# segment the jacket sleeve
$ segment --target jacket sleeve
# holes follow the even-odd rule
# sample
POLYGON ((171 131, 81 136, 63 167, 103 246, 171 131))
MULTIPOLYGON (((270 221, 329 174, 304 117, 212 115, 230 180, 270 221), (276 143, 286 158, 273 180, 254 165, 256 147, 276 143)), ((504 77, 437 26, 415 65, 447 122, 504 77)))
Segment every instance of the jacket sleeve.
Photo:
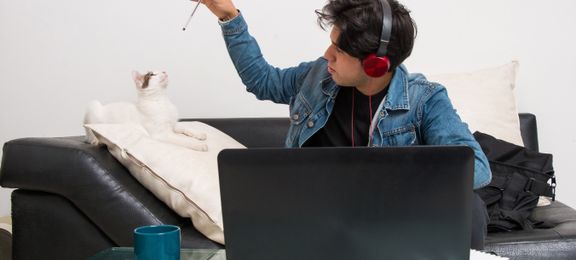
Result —
POLYGON ((276 103, 289 104, 291 97, 295 96, 302 84, 304 78, 310 69, 313 62, 302 63, 298 66, 290 68, 282 69, 271 66, 264 58, 256 41, 249 33, 247 24, 241 13, 237 17, 229 21, 220 23, 227 48, 232 61, 243 83, 249 92, 253 93, 259 100, 269 100, 276 103))
POLYGON ((480 146, 471 133, 467 124, 462 121, 456 111, 453 107, 448 97, 446 89, 440 86, 436 86, 438 87, 424 103, 421 108, 422 117, 422 121, 421 129, 423 138, 426 144, 435 145, 466 145, 474 150, 475 158, 474 181, 474 189, 480 188, 490 183, 492 175, 487 158, 480 146))

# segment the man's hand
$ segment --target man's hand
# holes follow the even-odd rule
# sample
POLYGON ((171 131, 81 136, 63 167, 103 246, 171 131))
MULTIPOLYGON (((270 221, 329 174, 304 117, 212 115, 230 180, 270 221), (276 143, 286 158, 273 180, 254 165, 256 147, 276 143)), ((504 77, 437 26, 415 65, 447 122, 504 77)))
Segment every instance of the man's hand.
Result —
MULTIPOLYGON (((224 21, 229 20, 237 16, 238 12, 236 8, 231 0, 201 0, 202 5, 203 4, 216 16, 221 20, 224 21)), ((192 0, 190 1, 196 2, 201 1, 199 0, 192 0)))

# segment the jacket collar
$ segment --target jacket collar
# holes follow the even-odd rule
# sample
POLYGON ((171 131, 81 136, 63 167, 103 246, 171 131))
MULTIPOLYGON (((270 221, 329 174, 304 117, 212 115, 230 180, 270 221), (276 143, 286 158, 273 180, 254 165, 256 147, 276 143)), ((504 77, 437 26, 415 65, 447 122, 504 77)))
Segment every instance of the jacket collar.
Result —
POLYGON ((329 75, 320 81, 320 85, 322 86, 322 91, 325 95, 330 97, 331 99, 335 99, 336 96, 338 92, 339 88, 336 83, 332 80, 332 78, 330 74, 327 74, 329 75))
POLYGON ((409 110, 410 108, 408 92, 408 72, 404 65, 399 65, 395 70, 394 75, 390 83, 388 93, 385 100, 384 107, 388 110, 409 110))
MULTIPOLYGON (((408 91, 408 72, 404 65, 401 65, 396 68, 389 87, 388 93, 386 97, 384 105, 385 109, 390 110, 410 110, 408 91)), ((329 73, 325 78, 321 80, 320 84, 322 88, 322 92, 334 100, 338 92, 339 88, 336 84, 332 79, 329 73)))

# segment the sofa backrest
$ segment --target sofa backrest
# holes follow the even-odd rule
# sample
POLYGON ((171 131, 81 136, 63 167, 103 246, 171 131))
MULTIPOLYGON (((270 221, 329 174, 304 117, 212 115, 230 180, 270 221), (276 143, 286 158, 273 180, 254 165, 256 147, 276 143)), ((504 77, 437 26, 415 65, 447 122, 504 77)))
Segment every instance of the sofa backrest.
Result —
POLYGON ((242 144, 250 148, 275 147, 284 147, 285 140, 290 122, 288 118, 206 118, 202 119, 185 119, 181 121, 198 121, 203 122, 216 128, 227 134, 242 144))
MULTIPOLYGON (((250 148, 265 147, 283 147, 290 122, 288 118, 205 118, 201 119, 184 119, 181 121, 200 121, 215 127, 234 138, 239 142, 250 148)), ((538 143, 536 119, 534 115, 529 113, 519 113, 522 139, 526 147, 533 150, 538 151, 538 143)))
POLYGON ((538 138, 536 118, 534 114, 526 113, 519 113, 520 122, 521 134, 524 145, 527 148, 535 151, 539 151, 538 138))

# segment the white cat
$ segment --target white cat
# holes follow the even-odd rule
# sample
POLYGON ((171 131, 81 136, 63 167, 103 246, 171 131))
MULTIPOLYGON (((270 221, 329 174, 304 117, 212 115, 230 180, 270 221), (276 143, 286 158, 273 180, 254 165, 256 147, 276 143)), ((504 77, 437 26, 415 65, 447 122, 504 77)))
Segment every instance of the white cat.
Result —
MULTIPOLYGON (((177 109, 166 94, 166 90, 168 83, 168 75, 164 72, 155 71, 142 74, 133 70, 132 75, 135 84, 137 88, 138 96, 137 102, 133 103, 127 102, 120 102, 103 105, 97 101, 92 101, 89 105, 86 112, 84 120, 84 124, 100 124, 133 123, 140 124, 148 133, 152 137, 158 140, 167 142, 182 146, 199 151, 208 151, 205 141, 206 137, 205 133, 196 133, 181 126, 178 122, 178 113, 177 109)), ((91 144, 98 144, 97 139, 91 131, 87 130, 86 133, 88 140, 91 144)))

